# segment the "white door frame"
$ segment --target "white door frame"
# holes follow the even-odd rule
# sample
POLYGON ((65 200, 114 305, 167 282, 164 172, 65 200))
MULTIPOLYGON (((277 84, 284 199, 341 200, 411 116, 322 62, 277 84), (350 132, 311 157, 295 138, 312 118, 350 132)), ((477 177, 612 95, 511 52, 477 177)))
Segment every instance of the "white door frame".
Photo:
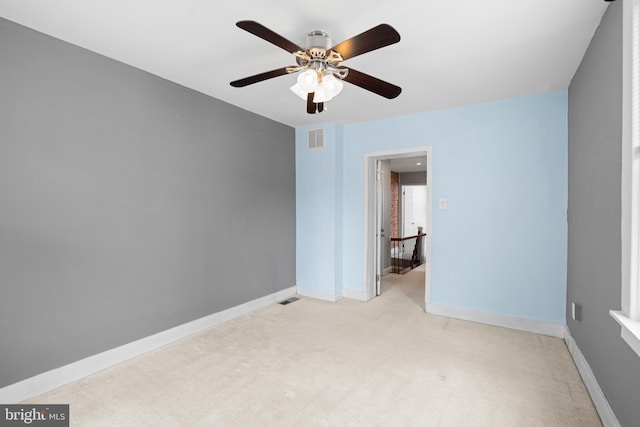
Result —
POLYGON ((380 295, 381 291, 382 264, 381 253, 383 248, 382 241, 382 224, 384 196, 383 186, 382 165, 380 160, 376 160, 375 165, 376 170, 375 195, 375 233, 376 243, 374 246, 375 257, 374 258, 375 282, 374 297, 380 295))
POLYGON ((425 243, 426 254, 425 291, 425 309, 430 300, 431 264, 432 218, 432 191, 433 187, 432 170, 432 146, 421 147, 366 153, 364 157, 364 242, 363 285, 366 300, 372 300, 376 295, 376 264, 375 260, 376 244, 376 161, 390 159, 423 156, 427 157, 426 165, 427 185, 427 223, 424 231, 427 235, 425 243))

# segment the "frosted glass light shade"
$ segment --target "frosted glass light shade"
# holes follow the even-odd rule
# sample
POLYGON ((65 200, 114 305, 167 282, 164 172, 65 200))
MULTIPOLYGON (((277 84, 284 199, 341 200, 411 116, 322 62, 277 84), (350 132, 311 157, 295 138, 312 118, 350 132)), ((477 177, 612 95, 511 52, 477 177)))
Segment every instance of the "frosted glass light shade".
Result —
POLYGON ((328 74, 323 77, 322 84, 315 90, 314 99, 313 101, 317 103, 323 102, 327 102, 340 93, 344 86, 341 80, 337 79, 333 74, 328 74))
POLYGON ((308 93, 310 92, 314 92, 318 86, 318 78, 316 70, 309 69, 299 75, 297 79, 297 83, 302 90, 308 93))
POLYGON ((323 73, 322 79, 322 83, 318 83, 318 71, 310 69, 299 74, 297 78, 297 83, 289 88, 290 90, 299 97, 306 101, 308 93, 314 93, 313 103, 323 103, 330 100, 341 92, 344 85, 341 79, 335 77, 331 71, 323 73))
POLYGON ((339 94, 342 90, 344 85, 342 81, 338 79, 332 74, 329 74, 323 77, 322 87, 324 87, 328 94, 330 99, 334 97, 339 94))
POLYGON ((305 92, 297 83, 290 87, 290 90, 295 94, 302 99, 306 101, 307 99, 307 92, 305 92))
POLYGON ((315 103, 319 103, 328 101, 332 98, 323 83, 323 84, 319 86, 316 90, 314 94, 313 102, 315 103))

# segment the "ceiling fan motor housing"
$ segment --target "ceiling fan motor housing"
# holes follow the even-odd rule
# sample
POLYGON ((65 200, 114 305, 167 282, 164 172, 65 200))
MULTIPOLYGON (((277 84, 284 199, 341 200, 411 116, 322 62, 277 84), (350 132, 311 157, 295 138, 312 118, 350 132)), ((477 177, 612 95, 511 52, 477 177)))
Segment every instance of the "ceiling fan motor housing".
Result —
POLYGON ((339 74, 336 65, 343 60, 340 54, 331 50, 333 43, 328 33, 321 30, 316 30, 306 33, 304 40, 304 46, 305 52, 300 52, 300 54, 295 54, 297 62, 300 67, 313 69, 319 72, 329 69, 335 74, 341 78, 346 76, 346 71, 339 74))
POLYGON ((315 48, 327 50, 332 46, 332 41, 328 33, 320 30, 315 30, 306 34, 305 39, 304 47, 308 50, 312 48, 315 48))

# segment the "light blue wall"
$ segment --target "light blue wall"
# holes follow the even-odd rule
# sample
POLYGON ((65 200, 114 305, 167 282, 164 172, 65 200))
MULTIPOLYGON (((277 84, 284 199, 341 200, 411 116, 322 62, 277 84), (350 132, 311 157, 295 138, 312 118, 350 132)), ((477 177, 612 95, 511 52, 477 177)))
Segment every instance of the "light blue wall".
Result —
POLYGON ((323 293, 340 290, 330 278, 341 275, 343 288, 363 292, 363 265, 364 219, 363 196, 364 157, 366 153, 425 146, 433 146, 433 170, 432 303, 559 323, 564 323, 566 282, 567 136, 567 90, 345 126, 325 124, 333 138, 324 152, 301 152, 306 146, 306 127, 296 131, 298 285, 301 289, 323 293), (448 210, 437 210, 437 200, 442 197, 448 198, 448 210), (332 249, 342 240, 342 256, 332 249))
POLYGON ((304 247, 303 251, 298 251, 296 257, 297 285, 299 289, 331 297, 341 294, 342 290, 342 138, 342 126, 333 123, 296 129, 296 199, 296 224, 297 232, 296 245, 304 247), (307 146, 307 131, 314 128, 324 128, 325 148, 309 150, 307 146))

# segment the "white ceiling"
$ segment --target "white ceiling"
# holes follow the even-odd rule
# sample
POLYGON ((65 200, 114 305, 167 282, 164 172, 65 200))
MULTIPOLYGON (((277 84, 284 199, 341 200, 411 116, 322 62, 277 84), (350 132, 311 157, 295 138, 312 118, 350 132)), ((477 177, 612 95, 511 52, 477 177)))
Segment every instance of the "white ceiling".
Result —
POLYGON ((426 171, 426 156, 417 156, 419 157, 395 158, 390 160, 390 167, 391 171, 400 173, 415 172, 426 171))
POLYGON ((290 126, 301 126, 322 122, 351 123, 567 88, 607 6, 603 0, 404 0, 387 1, 301 0, 296 1, 272 0, 219 1, 199 0, 0 0, 0 16, 26 26, 120 61, 290 126), (335 44, 382 23, 392 25, 402 36, 399 43, 344 61, 345 65, 400 86, 404 90, 398 98, 389 100, 347 83, 342 93, 326 105, 328 111, 315 115, 307 115, 304 102, 288 91, 296 76, 283 76, 242 88, 232 88, 228 82, 295 63, 293 55, 235 26, 235 22, 246 19, 255 20, 295 43, 301 44, 303 35, 310 30, 319 29, 329 32, 335 44))

